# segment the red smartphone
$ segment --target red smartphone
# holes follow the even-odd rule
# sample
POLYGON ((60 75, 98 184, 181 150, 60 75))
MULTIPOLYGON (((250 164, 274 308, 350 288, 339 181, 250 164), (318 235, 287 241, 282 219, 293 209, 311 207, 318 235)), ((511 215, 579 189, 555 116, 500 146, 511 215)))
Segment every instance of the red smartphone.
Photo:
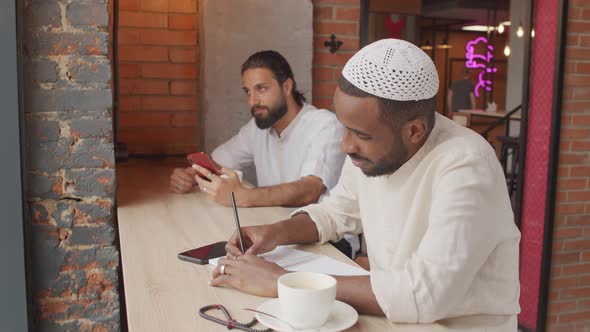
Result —
POLYGON ((225 246, 228 241, 221 241, 201 247, 189 250, 178 254, 177 257, 182 260, 198 264, 207 264, 210 259, 221 257, 226 255, 225 246))
MULTIPOLYGON (((196 164, 200 166, 205 168, 210 171, 214 174, 220 176, 221 172, 215 166, 207 154, 203 152, 198 152, 187 155, 188 160, 191 165, 196 164)), ((210 180, 199 172, 196 173, 205 180, 210 180)))

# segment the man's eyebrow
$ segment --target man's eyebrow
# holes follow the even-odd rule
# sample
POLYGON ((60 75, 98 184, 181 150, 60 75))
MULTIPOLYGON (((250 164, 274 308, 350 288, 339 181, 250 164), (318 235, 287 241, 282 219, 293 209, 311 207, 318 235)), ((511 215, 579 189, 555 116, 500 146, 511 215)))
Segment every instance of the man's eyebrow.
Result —
POLYGON ((368 133, 366 133, 362 131, 352 128, 348 127, 344 127, 351 131, 357 134, 357 135, 366 136, 372 136, 368 133))
MULTIPOLYGON (((350 127, 344 126, 345 128, 358 135, 364 136, 368 136, 370 137, 371 135, 362 131, 350 127)), ((336 115, 337 119, 339 119, 338 116, 339 115, 336 115)))

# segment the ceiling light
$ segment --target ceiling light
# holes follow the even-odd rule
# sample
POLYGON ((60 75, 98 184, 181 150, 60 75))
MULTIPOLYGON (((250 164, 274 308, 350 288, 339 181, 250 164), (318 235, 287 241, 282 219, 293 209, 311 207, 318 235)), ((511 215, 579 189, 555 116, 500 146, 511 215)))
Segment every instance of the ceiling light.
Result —
POLYGON ((504 49, 504 51, 503 51, 505 56, 509 56, 511 52, 511 50, 509 46, 510 45, 506 45, 504 49))
POLYGON ((517 30, 516 34, 519 38, 523 37, 524 33, 524 30, 522 26, 520 24, 517 30))
MULTIPOLYGON (((482 25, 471 25, 469 26, 463 26, 461 29, 465 31, 483 32, 487 32, 489 28, 488 26, 482 25)), ((494 28, 493 26, 492 29, 494 28)))
POLYGON ((433 49, 432 44, 431 46, 428 40, 427 40, 425 44, 425 45, 420 46, 421 49, 424 50, 431 50, 433 49))
POLYGON ((501 34, 504 32, 504 25, 501 23, 500 23, 497 28, 498 33, 501 34))
POLYGON ((436 48, 443 49, 448 49, 452 48, 452 45, 449 44, 447 39, 444 39, 441 44, 437 45, 436 48))
POLYGON ((506 21, 499 23, 505 26, 510 26, 511 24, 511 22, 509 21, 506 21))
POLYGON ((534 38, 535 36, 535 32, 534 27, 531 31, 531 37, 534 38))

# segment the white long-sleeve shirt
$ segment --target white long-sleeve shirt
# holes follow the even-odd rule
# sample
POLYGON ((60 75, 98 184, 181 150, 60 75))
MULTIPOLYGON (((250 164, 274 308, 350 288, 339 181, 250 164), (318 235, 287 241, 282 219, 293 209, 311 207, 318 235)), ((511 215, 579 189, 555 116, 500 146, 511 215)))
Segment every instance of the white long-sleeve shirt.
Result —
POLYGON ((364 233, 371 269, 370 274, 372 289, 380 306, 388 318, 393 322, 428 323, 448 318, 476 315, 498 315, 508 319, 510 328, 502 327, 497 331, 516 331, 516 315, 519 311, 518 251, 520 235, 514 221, 503 172, 492 148, 481 136, 437 114, 434 128, 424 145, 412 158, 393 174, 379 177, 367 177, 346 158, 339 182, 325 201, 296 210, 294 214, 306 212, 316 224, 321 242, 340 239, 345 233, 364 233))
POLYGON ((253 118, 241 128, 239 133, 213 151, 212 158, 221 165, 233 169, 242 169, 247 166, 254 164, 257 176, 258 186, 270 186, 297 181, 303 177, 311 175, 320 178, 328 190, 336 184, 342 167, 345 156, 340 150, 339 146, 344 132, 344 128, 337 119, 334 113, 324 109, 317 109, 313 105, 305 103, 297 115, 282 132, 280 137, 272 128, 262 130, 257 127, 253 118))

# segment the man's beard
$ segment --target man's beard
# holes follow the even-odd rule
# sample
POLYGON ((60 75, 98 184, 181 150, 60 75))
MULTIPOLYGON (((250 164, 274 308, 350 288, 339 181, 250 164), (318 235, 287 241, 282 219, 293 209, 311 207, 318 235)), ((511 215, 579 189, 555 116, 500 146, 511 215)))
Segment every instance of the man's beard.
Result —
POLYGON ((286 100, 283 99, 280 105, 276 107, 268 107, 260 105, 256 105, 251 108, 251 113, 255 120, 256 125, 260 129, 267 129, 271 127, 287 113, 287 105, 286 100), (267 117, 257 117, 255 114, 255 108, 265 108, 267 111, 267 117))
POLYGON ((368 159, 354 153, 348 154, 350 158, 354 159, 358 159, 370 162, 373 166, 371 169, 366 171, 362 169, 361 170, 366 176, 371 177, 375 177, 383 175, 389 175, 395 172, 404 164, 409 160, 408 150, 401 140, 401 134, 398 138, 399 146, 393 150, 390 154, 388 158, 384 158, 380 160, 373 162, 368 159))

